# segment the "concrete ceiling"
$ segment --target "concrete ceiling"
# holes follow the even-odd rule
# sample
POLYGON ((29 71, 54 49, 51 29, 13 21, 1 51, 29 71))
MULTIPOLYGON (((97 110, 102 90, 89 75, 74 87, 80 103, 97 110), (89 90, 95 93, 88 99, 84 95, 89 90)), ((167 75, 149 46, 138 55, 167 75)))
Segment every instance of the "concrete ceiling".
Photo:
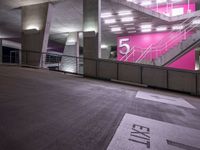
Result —
MULTIPOLYGON (((59 41, 64 42, 66 38, 66 32, 81 31, 82 31, 83 13, 83 8, 82 6, 83 0, 0 0, 0 38, 19 37, 20 37, 21 25, 21 11, 20 7, 28 5, 41 3, 46 2, 55 2, 54 5, 55 9, 54 10, 54 14, 50 31, 51 36, 49 36, 53 39, 57 39, 57 41, 59 41)), ((121 10, 128 10, 135 11, 128 7, 124 6, 118 3, 114 3, 109 0, 102 0, 102 12, 111 12, 115 13, 121 10)), ((108 26, 104 25, 103 20, 102 22, 102 40, 104 44, 111 45, 115 44, 117 35, 110 32, 108 26)), ((155 20, 148 16, 143 17, 138 14, 138 20, 141 21, 136 23, 138 24, 141 22, 150 22, 159 23, 159 20, 155 20)))

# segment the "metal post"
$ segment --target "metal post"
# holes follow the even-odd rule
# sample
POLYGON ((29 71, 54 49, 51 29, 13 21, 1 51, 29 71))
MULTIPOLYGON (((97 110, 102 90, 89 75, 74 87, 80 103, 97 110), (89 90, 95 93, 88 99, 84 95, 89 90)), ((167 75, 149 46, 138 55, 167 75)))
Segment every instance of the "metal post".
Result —
POLYGON ((158 4, 157 0, 156 1, 156 5, 157 9, 156 7, 158 13, 158 4))
POLYGON ((185 41, 187 37, 186 36, 186 30, 184 30, 184 39, 185 41))
POLYGON ((188 0, 188 6, 187 13, 190 13, 190 9, 189 4, 190 6, 190 0, 188 0))
POLYGON ((75 57, 76 61, 76 73, 78 74, 79 73, 78 70, 78 64, 77 61, 78 63, 77 59, 79 58, 75 57))

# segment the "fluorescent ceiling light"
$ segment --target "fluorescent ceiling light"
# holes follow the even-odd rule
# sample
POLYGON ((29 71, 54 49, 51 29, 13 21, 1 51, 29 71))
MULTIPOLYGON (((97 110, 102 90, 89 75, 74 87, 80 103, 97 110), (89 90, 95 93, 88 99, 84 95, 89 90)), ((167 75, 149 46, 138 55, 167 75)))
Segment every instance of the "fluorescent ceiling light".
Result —
POLYGON ((172 30, 181 30, 185 27, 182 25, 174 25, 173 27, 172 25, 172 30))
POLYGON ((172 10, 172 16, 177 16, 185 14, 184 13, 184 8, 175 8, 173 9, 172 10))
POLYGON ((127 0, 127 2, 131 2, 137 4, 138 4, 138 0, 127 0))
POLYGON ((121 18, 121 22, 130 22, 134 20, 133 17, 123 17, 125 18, 121 18))
POLYGON ((195 25, 200 24, 200 19, 196 19, 192 21, 192 25, 193 24, 195 25))
POLYGON ((131 15, 133 13, 130 11, 120 11, 119 10, 118 15, 121 16, 131 15))
POLYGON ((35 30, 33 29, 38 30, 39 30, 39 27, 35 25, 30 25, 25 29, 28 30, 35 30))
POLYGON ((182 2, 184 0, 171 0, 171 2, 177 3, 178 2, 182 2))
POLYGON ((140 4, 143 6, 148 6, 152 4, 152 2, 150 1, 144 1, 140 4))
POLYGON ((134 27, 128 27, 130 28, 126 28, 126 30, 134 30, 136 28, 134 27))
POLYGON ((140 27, 143 29, 147 29, 152 28, 152 24, 142 24, 140 27))
POLYGON ((141 32, 151 32, 153 30, 151 29, 141 29, 141 32))
POLYGON ((159 4, 163 3, 167 3, 167 0, 157 0, 155 1, 159 4))
POLYGON ((116 32, 121 31, 121 27, 114 27, 116 28, 111 28, 111 32, 116 32))
POLYGON ((112 13, 108 12, 109 13, 103 13, 101 14, 101 18, 108 18, 113 16, 112 13))
POLYGON ((103 44, 102 46, 101 44, 101 48, 104 49, 108 48, 108 46, 103 44))
POLYGON ((167 29, 167 27, 165 26, 159 26, 161 27, 157 27, 156 30, 157 31, 166 31, 167 29))
POLYGON ((108 24, 112 24, 116 23, 116 19, 107 19, 103 21, 105 22, 103 23, 108 24))

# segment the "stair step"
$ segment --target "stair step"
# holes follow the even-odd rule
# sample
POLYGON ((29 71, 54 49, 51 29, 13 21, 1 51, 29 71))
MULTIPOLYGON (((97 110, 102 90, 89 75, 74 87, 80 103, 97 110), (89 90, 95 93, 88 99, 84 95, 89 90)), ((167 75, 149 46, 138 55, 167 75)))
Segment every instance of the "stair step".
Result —
POLYGON ((199 40, 200 40, 200 30, 198 30, 198 31, 190 36, 186 39, 184 39, 177 45, 172 48, 171 48, 163 55, 155 60, 155 64, 161 66, 166 63, 170 60, 175 56, 176 56, 182 52, 189 49, 188 48, 188 47, 193 45, 194 43, 195 42, 199 40))

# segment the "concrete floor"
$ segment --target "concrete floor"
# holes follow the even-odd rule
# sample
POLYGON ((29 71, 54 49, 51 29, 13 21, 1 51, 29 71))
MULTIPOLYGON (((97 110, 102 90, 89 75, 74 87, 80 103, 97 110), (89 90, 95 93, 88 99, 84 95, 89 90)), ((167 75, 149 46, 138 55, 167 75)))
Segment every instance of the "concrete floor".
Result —
POLYGON ((96 80, 50 71, 16 67, 0 66, 0 150, 106 150, 111 140, 125 113, 132 114, 178 125, 200 130, 200 100, 199 98, 179 93, 143 88, 96 80), (143 91, 184 98, 191 104, 197 108, 192 109, 135 98, 137 91, 143 91))

